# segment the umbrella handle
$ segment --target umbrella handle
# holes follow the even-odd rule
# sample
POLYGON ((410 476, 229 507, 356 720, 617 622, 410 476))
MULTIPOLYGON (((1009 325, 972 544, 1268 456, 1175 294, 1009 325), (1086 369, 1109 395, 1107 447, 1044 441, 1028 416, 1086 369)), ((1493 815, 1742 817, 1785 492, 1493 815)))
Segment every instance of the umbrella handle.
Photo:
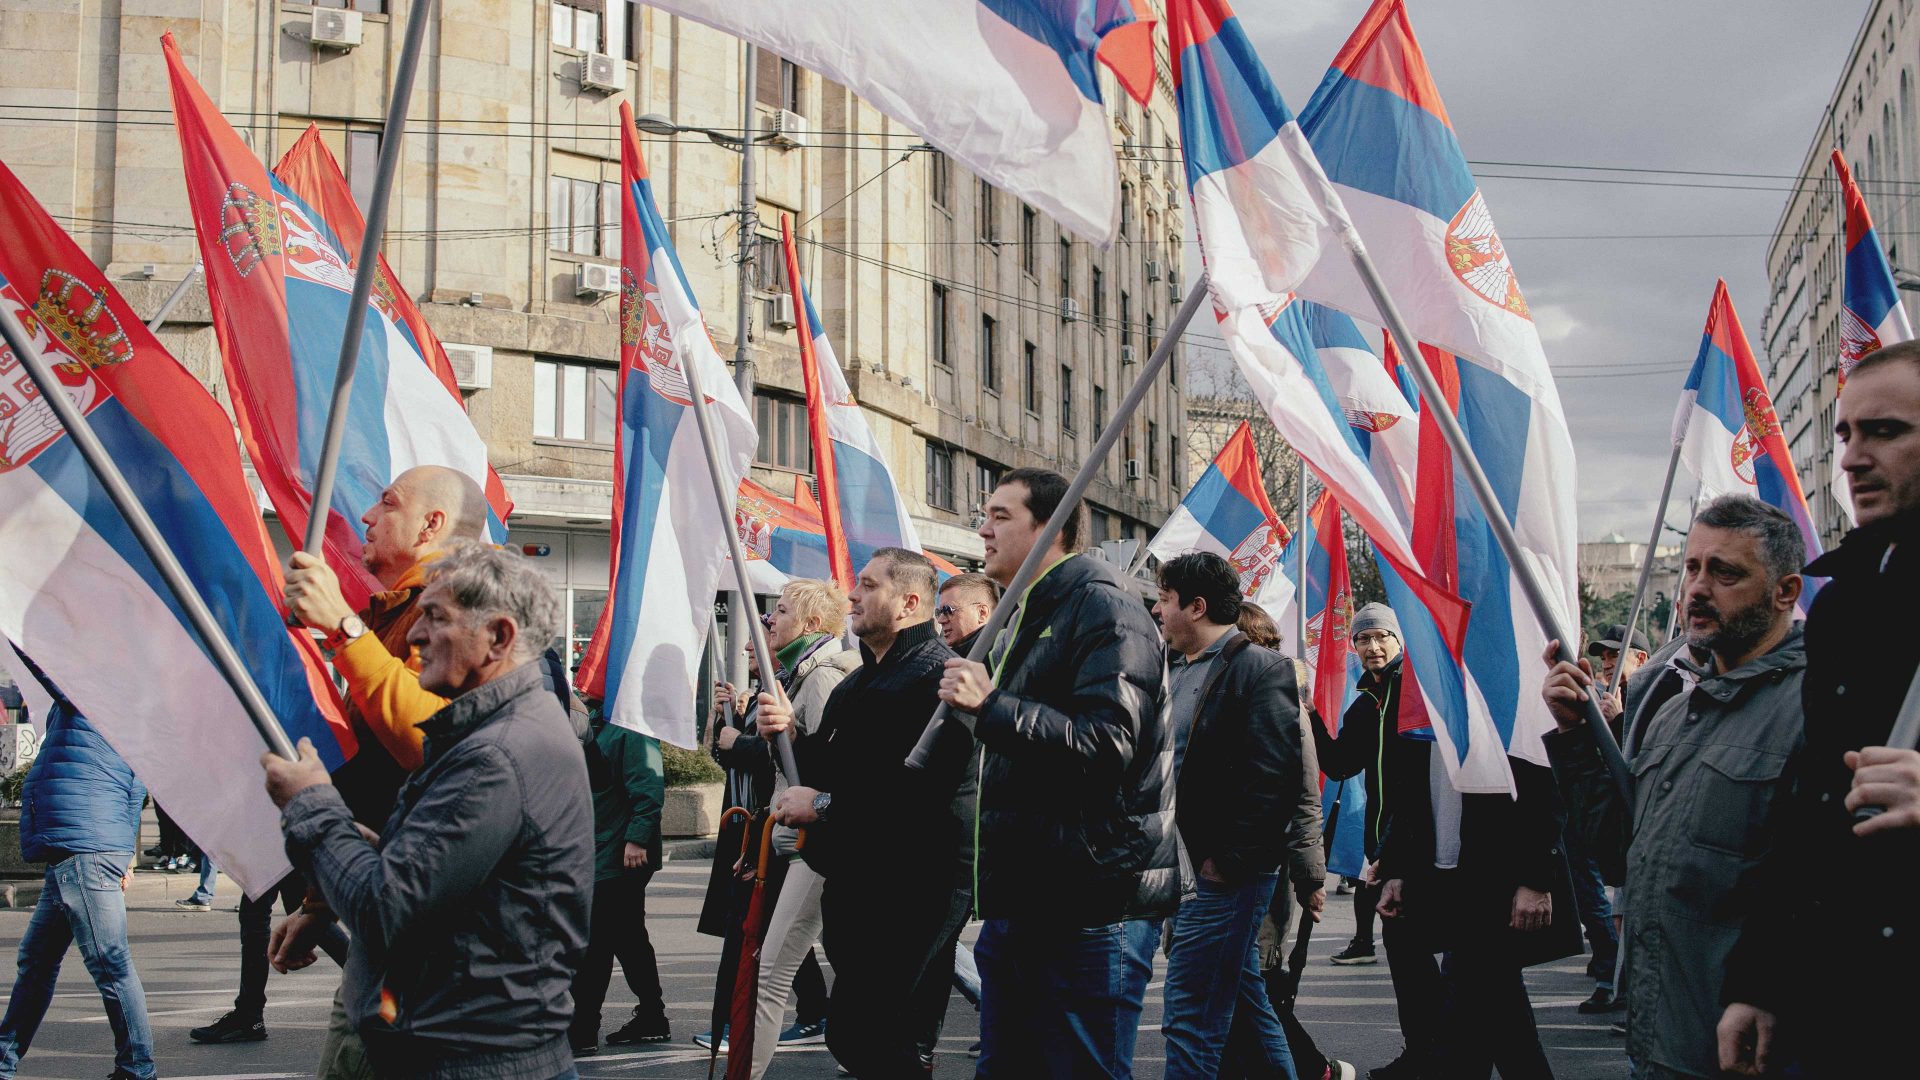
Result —
POLYGON ((762 882, 766 880, 768 867, 772 849, 771 845, 774 822, 770 813, 764 823, 761 835, 760 846, 756 870, 756 882, 762 882))

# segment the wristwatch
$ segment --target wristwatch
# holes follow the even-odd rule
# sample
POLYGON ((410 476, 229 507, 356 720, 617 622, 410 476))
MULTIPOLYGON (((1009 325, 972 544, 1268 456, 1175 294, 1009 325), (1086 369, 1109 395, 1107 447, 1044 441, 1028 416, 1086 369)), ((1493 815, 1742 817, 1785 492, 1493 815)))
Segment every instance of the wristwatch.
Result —
POLYGON ((812 802, 812 808, 817 820, 824 821, 828 814, 832 797, 830 792, 821 792, 816 794, 812 802))
POLYGON ((342 619, 338 625, 323 641, 323 646, 329 653, 336 653, 348 643, 363 635, 367 629, 363 621, 356 615, 350 614, 342 619))

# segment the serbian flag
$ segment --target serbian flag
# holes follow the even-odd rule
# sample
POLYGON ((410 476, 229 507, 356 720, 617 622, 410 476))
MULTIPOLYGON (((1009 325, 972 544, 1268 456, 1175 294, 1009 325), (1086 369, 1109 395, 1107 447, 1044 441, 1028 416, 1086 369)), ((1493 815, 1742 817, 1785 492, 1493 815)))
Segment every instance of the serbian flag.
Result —
MULTIPOLYGON (((1914 335, 1908 316, 1900 301, 1891 266, 1872 223, 1867 207, 1841 150, 1832 151, 1832 162, 1842 188, 1846 222, 1846 249, 1842 297, 1840 357, 1838 367, 1838 393, 1843 393, 1849 373, 1862 357, 1882 347, 1912 339, 1914 335)), ((1854 514, 1849 493, 1850 484, 1840 462, 1844 447, 1835 439, 1831 484, 1835 500, 1852 522, 1854 514)))
POLYGON ((859 0, 815 0, 811 3, 752 4, 731 0, 659 0, 651 5, 739 37, 846 87, 947 154, 969 171, 1024 200, 1075 233, 1104 247, 1118 234, 1119 190, 1108 109, 1102 99, 1098 65, 1110 67, 1128 94, 1145 103, 1154 82, 1150 23, 1135 0, 859 0))
MULTIPOLYGON (((1293 641, 1298 623, 1297 612, 1276 613, 1287 651, 1303 658, 1312 674, 1312 707, 1329 732, 1339 734, 1345 710, 1357 695, 1357 682, 1363 670, 1349 640, 1353 609, 1348 562, 1339 506, 1331 491, 1323 491, 1308 510, 1306 529, 1287 544, 1282 571, 1291 580, 1301 580, 1303 558, 1305 590, 1299 598, 1308 611, 1305 647, 1293 641)), ((1327 858, 1330 872, 1358 878, 1364 866, 1363 840, 1366 799, 1363 777, 1354 777, 1328 784, 1322 776, 1323 821, 1328 823, 1327 858)))
POLYGON ((784 498, 749 478, 741 482, 735 507, 735 522, 748 562, 749 575, 756 595, 777 595, 791 578, 830 579, 826 526, 817 505, 803 505, 797 497, 807 493, 804 480, 796 480, 796 499, 784 498))
POLYGON ((921 550, 917 534, 884 453, 846 381, 843 370, 805 286, 788 219, 783 214, 782 227, 789 276, 797 307, 803 315, 797 326, 821 510, 827 534, 833 580, 850 591, 858 571, 880 547, 896 547, 911 551, 921 550))
MULTIPOLYGON (((16 357, 0 343, 0 637, 18 644, 108 740, 186 830, 252 896, 258 897, 290 870, 274 809, 260 781, 263 742, 166 585, 16 357)), ((6 167, 0 167, 0 303, 19 320, 108 451, 235 648, 291 739, 310 738, 330 769, 339 767, 356 748, 322 658, 307 633, 287 627, 280 570, 242 470, 229 420, 204 387, 166 352, 107 280, 6 167)))
POLYGON ((1148 545, 1148 552, 1164 562, 1182 554, 1204 551, 1223 556, 1239 574, 1241 595, 1265 608, 1277 619, 1291 603, 1295 589, 1292 578, 1278 571, 1282 552, 1291 536, 1276 514, 1265 489, 1249 422, 1242 421, 1148 545))
POLYGON ((1376 477, 1403 525, 1411 526, 1416 478, 1418 435, 1412 403, 1354 321, 1345 314, 1319 304, 1296 300, 1307 313, 1310 336, 1345 418, 1371 471, 1376 477))
MULTIPOLYGON (((310 125, 274 168, 275 177, 317 214, 319 224, 337 239, 339 254, 356 258, 365 232, 364 219, 343 173, 322 139, 317 125, 310 125)), ((390 320, 410 353, 421 358, 455 403, 465 408, 452 365, 442 345, 412 296, 403 289, 383 255, 379 255, 373 289, 374 303, 390 320)), ((513 506, 498 475, 489 463, 482 486, 489 506, 489 529, 496 540, 504 539, 504 524, 513 506)), ((433 409, 432 416, 446 418, 444 409, 433 409)))
POLYGON ((582 693, 603 700, 606 716, 618 724, 690 749, 696 740, 692 706, 716 594, 722 587, 729 546, 689 392, 685 365, 698 364, 726 490, 736 491, 749 471, 756 435, 750 414, 707 332, 701 312, 658 212, 629 103, 620 105, 623 177, 619 403, 621 421, 616 431, 609 593, 575 681, 582 693))
MULTIPOLYGON (((1301 124, 1347 214, 1376 257, 1378 268, 1416 338, 1462 360, 1455 412, 1473 434, 1475 452, 1562 627, 1578 623, 1574 451, 1555 384, 1526 301, 1400 0, 1375 0, 1301 114, 1301 124)), ((1488 545, 1483 566, 1462 565, 1460 594, 1474 599, 1476 633, 1513 638, 1513 656, 1496 655, 1489 639, 1468 647, 1469 657, 1511 753, 1539 764, 1547 761, 1539 737, 1552 727, 1539 693, 1546 672, 1538 660, 1546 640, 1498 545, 1488 545)), ((1326 259, 1299 286, 1301 295, 1365 319, 1379 320, 1375 306, 1350 259, 1326 259)), ((1453 507, 1459 516, 1478 514, 1477 503, 1463 496, 1453 507)))
MULTIPOLYGON (((1749 494, 1787 514, 1800 529, 1809 562, 1824 551, 1770 396, 1723 281, 1716 285, 1700 350, 1684 386, 1674 420, 1673 437, 1682 448, 1682 458, 1708 495, 1749 494)), ((1809 579, 1800 599, 1801 612, 1809 610, 1821 579, 1809 579)))
MULTIPOLYGON (((303 545, 353 286, 351 251, 333 225, 343 222, 339 198, 316 206, 264 168, 192 78, 170 32, 162 37, 191 208, 206 274, 212 319, 239 427, 265 492, 295 546, 303 545)), ((358 607, 383 587, 359 561, 365 528, 359 521, 394 477, 416 465, 441 465, 464 472, 494 496, 492 537, 504 540, 504 494, 488 467, 487 450, 460 404, 423 357, 421 341, 397 309, 398 293, 386 275, 369 300, 334 490, 326 495, 325 553, 350 603, 358 607)))

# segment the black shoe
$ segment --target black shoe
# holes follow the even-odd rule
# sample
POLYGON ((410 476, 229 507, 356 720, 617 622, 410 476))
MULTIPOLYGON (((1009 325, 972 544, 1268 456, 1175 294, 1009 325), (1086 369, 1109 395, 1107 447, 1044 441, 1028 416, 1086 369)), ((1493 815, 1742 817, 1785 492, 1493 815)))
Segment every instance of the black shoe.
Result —
POLYGON ((665 1016, 647 1018, 635 1017, 623 1026, 605 1037, 604 1042, 609 1045, 624 1045, 667 1042, 671 1039, 669 1023, 665 1016))
POLYGON ((150 858, 159 858, 165 855, 165 847, 158 845, 144 850, 144 855, 150 858))
POLYGON ((244 1017, 237 1012, 230 1011, 212 1024, 191 1029, 188 1036, 192 1042, 204 1044, 217 1044, 262 1041, 269 1037, 261 1017, 244 1017))
POLYGON ((600 1049, 599 1044, 591 1040, 583 1042, 570 1040, 572 1056, 577 1058, 596 1055, 600 1049))
POLYGON ((1334 965, 1353 965, 1374 964, 1378 962, 1376 951, 1371 942, 1363 943, 1355 941, 1329 958, 1334 965))
POLYGON ((1624 1006, 1624 1002, 1617 1002, 1610 988, 1597 986, 1592 995, 1577 1006, 1577 1011, 1582 1014, 1591 1015, 1603 1014, 1624 1006))
POLYGON ((1404 1053, 1389 1064, 1368 1071, 1368 1080, 1419 1080, 1422 1070, 1419 1061, 1410 1055, 1404 1053))

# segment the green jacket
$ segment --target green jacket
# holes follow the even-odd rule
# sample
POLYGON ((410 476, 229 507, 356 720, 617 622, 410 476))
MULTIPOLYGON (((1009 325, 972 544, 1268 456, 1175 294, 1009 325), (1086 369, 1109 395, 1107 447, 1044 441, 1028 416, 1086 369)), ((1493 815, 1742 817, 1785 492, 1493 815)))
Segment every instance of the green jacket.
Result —
POLYGON ((595 743, 610 769, 610 781, 597 786, 593 794, 596 882, 619 877, 623 871, 624 845, 630 842, 647 848, 649 865, 657 870, 662 860, 661 823, 665 785, 662 756, 658 740, 597 718, 594 722, 595 743))

